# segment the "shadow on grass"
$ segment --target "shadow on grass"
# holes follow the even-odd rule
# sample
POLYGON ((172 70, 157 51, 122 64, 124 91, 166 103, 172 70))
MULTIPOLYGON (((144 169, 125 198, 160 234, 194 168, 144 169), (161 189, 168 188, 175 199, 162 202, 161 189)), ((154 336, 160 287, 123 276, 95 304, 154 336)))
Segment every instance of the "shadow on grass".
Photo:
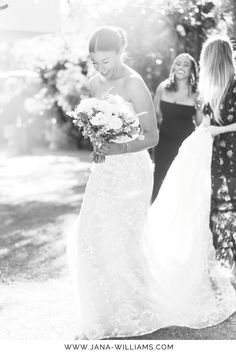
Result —
POLYGON ((14 205, 2 204, 0 207, 0 212, 4 221, 0 226, 0 248, 1 276, 3 280, 7 281, 22 280, 26 279, 43 280, 56 278, 67 271, 65 249, 65 223, 73 216, 77 215, 79 212, 80 203, 75 206, 67 204, 57 204, 56 203, 38 202, 26 202, 19 205, 14 205))
POLYGON ((173 326, 165 328, 160 329, 156 331, 142 336, 133 337, 113 338, 109 338, 105 340, 235 340, 236 338, 235 323, 236 325, 236 312, 231 315, 228 319, 221 323, 217 325, 201 329, 196 329, 185 327, 181 327, 173 326))
POLYGON ((86 188, 86 184, 82 185, 75 185, 70 188, 70 192, 77 195, 82 194, 84 194, 86 188))
MULTIPOLYGON (((30 230, 35 228, 42 227, 46 224, 52 222, 59 217, 70 213, 74 213, 78 212, 81 205, 81 200, 76 205, 68 204, 60 204, 53 202, 30 201, 19 204, 0 204, 0 211, 1 219, 4 221, 0 223, 0 244, 4 246, 2 243, 4 239, 3 235, 15 230, 16 234, 22 231, 30 230)), ((81 187, 76 187, 75 189, 79 190, 81 187)), ((10 242, 6 240, 6 242, 10 242)))

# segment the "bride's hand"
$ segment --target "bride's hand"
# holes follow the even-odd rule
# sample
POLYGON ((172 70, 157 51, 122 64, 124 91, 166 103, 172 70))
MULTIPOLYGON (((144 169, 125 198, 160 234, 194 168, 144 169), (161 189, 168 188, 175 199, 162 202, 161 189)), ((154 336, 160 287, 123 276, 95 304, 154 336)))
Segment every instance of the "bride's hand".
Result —
POLYGON ((121 143, 121 144, 110 142, 111 143, 105 142, 107 143, 102 144, 101 148, 99 150, 100 153, 104 155, 112 155, 123 154, 125 152, 125 148, 124 144, 121 143))

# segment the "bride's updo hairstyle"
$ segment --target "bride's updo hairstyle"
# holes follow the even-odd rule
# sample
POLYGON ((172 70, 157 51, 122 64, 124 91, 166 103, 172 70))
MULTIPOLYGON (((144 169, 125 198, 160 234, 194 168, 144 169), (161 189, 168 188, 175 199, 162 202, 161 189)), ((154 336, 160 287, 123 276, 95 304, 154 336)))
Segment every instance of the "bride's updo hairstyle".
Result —
POLYGON ((89 53, 93 53, 97 51, 113 51, 117 53, 122 52, 124 52, 127 44, 127 39, 124 30, 118 27, 112 26, 105 26, 98 28, 92 35, 89 40, 89 53))

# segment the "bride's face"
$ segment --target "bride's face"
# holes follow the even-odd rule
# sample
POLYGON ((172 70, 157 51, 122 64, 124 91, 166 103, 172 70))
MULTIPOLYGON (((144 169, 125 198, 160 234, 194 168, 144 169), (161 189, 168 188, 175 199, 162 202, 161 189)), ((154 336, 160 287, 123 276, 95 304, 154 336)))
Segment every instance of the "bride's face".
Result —
POLYGON ((107 79, 111 79, 116 71, 120 64, 120 54, 115 52, 116 51, 98 51, 90 53, 90 57, 95 69, 107 79))

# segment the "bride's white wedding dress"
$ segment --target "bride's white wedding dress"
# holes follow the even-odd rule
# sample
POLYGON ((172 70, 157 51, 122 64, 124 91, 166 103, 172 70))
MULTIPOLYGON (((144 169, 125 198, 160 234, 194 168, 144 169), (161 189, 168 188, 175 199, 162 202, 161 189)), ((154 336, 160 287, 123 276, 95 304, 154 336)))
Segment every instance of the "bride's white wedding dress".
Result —
POLYGON ((150 204, 153 182, 153 170, 151 161, 147 151, 106 157, 105 163, 95 165, 88 181, 80 214, 68 241, 68 258, 76 289, 75 297, 78 301, 78 321, 81 332, 90 339, 136 336, 152 332, 160 328, 173 325, 187 326, 198 328, 209 326, 221 322, 236 310, 236 293, 229 280, 222 272, 215 261, 211 235, 209 228, 210 198, 210 169, 212 142, 210 132, 206 129, 200 128, 185 140, 165 179, 157 199, 150 209, 150 204))

